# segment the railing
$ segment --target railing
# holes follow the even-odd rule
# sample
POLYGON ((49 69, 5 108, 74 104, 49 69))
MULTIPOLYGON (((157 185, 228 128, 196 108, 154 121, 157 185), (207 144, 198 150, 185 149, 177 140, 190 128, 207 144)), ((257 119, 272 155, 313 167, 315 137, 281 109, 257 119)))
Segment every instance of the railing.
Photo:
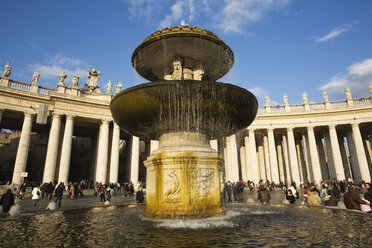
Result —
POLYGON ((309 103, 310 110, 311 109, 325 109, 325 103, 309 103))
POLYGON ((26 83, 22 82, 9 79, 9 82, 8 87, 20 90, 26 91, 30 91, 31 89, 31 85, 30 83, 26 83))
POLYGON ((46 95, 49 95, 49 92, 55 92, 58 90, 56 89, 51 88, 40 86, 38 86, 38 93, 46 95))
POLYGON ((353 104, 356 105, 360 105, 371 104, 371 98, 369 97, 361 97, 363 98, 353 99, 353 104))
POLYGON ((347 104, 347 100, 342 100, 340 101, 336 101, 330 102, 331 106, 331 108, 343 108, 348 106, 347 104))

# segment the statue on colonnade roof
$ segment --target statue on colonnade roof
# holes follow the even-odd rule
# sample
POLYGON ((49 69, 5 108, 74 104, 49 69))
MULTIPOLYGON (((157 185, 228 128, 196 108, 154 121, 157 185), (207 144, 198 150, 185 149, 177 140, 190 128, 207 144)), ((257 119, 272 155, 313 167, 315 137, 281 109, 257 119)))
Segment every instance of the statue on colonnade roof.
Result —
POLYGON ((11 69, 12 69, 9 62, 5 65, 4 71, 2 76, 5 77, 9 77, 11 73, 11 69))

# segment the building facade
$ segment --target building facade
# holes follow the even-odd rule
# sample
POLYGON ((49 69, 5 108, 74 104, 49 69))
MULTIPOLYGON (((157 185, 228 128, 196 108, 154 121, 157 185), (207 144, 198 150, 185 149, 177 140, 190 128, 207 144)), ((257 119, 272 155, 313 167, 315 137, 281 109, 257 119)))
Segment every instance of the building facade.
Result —
MULTIPOLYGON (((48 182, 53 181, 61 182, 76 181, 87 179, 93 182, 139 181, 145 179, 145 169, 142 163, 150 153, 157 149, 157 141, 140 139, 122 131, 112 118, 109 107, 111 99, 114 95, 112 82, 107 83, 107 92, 102 93, 97 84, 100 73, 88 70, 88 81, 83 88, 78 88, 78 77, 74 76, 72 85, 64 85, 65 73, 58 76, 59 82, 56 89, 39 86, 36 71, 31 84, 9 79, 10 73, 0 77, 0 148, 0 181, 10 181, 19 185, 26 178, 32 181, 48 182)), ((323 103, 308 103, 306 93, 302 94, 305 101, 301 104, 291 105, 283 98, 285 105, 270 106, 270 99, 266 97, 266 106, 260 107, 255 121, 246 129, 223 139, 210 141, 212 148, 218 150, 224 162, 221 166, 225 180, 236 181, 241 179, 257 182, 261 179, 277 182, 317 182, 334 178, 338 180, 348 179, 370 181, 372 172, 372 108, 371 97, 353 99, 349 90, 345 90, 346 100, 338 101, 329 101, 325 92, 323 103)), ((116 94, 121 90, 121 83, 115 86, 116 94)))

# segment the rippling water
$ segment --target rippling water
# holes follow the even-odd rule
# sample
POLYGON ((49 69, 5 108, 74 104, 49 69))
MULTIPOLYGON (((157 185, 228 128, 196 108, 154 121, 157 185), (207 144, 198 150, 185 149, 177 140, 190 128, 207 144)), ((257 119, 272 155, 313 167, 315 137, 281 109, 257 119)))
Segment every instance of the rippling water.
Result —
POLYGON ((143 206, 128 205, 124 206, 96 207, 62 212, 58 211, 32 216, 25 216, 15 219, 0 220, 0 247, 143 247, 372 247, 372 215, 330 209, 284 206, 256 206, 242 205, 228 206, 225 217, 216 217, 199 220, 154 220, 146 218, 142 215, 143 206))

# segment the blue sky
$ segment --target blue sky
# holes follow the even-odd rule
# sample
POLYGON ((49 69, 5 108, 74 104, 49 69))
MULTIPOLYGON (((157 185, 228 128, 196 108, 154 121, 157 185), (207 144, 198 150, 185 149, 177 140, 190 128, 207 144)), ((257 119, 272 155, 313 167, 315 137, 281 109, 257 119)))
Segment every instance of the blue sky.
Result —
POLYGON ((2 0, 1 22, 0 31, 2 35, 0 45, 0 72, 8 61, 12 65, 12 73, 11 78, 19 81, 30 82, 34 71, 39 68, 40 74, 39 85, 56 88, 58 81, 57 76, 63 69, 68 75, 66 83, 70 83, 74 73, 79 73, 81 87, 86 81, 86 70, 95 68, 101 72, 99 83, 104 91, 106 83, 110 80, 115 84, 122 80, 124 89, 147 81, 135 73, 131 65, 131 55, 135 48, 149 35, 159 29, 167 26, 178 25, 183 21, 190 25, 202 27, 215 33, 229 45, 235 54, 234 68, 224 77, 217 81, 234 84, 250 90, 256 95, 261 106, 265 104, 264 96, 268 95, 271 99, 272 104, 283 104, 283 95, 287 93, 289 104, 302 103, 302 92, 307 91, 309 102, 322 102, 322 89, 328 89, 330 100, 344 100, 344 87, 350 87, 354 98, 370 96, 367 88, 372 81, 372 1, 368 0, 166 0, 69 0, 62 1, 39 0, 2 0))

